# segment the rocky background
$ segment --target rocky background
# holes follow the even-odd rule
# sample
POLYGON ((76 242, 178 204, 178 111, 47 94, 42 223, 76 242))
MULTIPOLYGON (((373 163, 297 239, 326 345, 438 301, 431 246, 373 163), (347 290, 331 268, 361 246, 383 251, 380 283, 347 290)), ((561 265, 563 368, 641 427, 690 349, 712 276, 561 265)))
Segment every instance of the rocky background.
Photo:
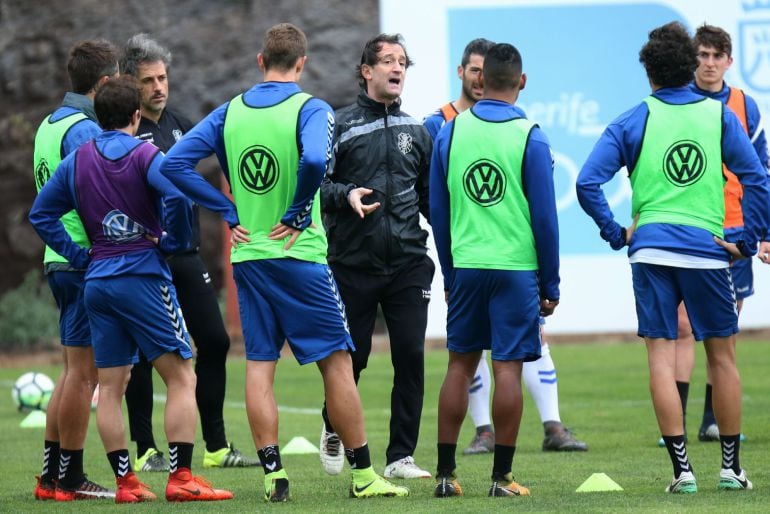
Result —
MULTIPOLYGON (((298 25, 308 36, 309 56, 301 83, 305 90, 327 101, 335 108, 351 103, 357 92, 355 70, 364 42, 379 31, 378 0, 221 0, 216 2, 201 0, 71 0, 67 2, 48 0, 0 0, 0 230, 0 295, 20 284, 26 271, 41 267, 43 245, 27 221, 27 214, 35 194, 32 172, 32 146, 37 127, 44 117, 57 107, 69 86, 66 65, 69 48, 78 40, 103 37, 120 46, 134 33, 145 32, 173 51, 173 61, 169 75, 170 86, 169 105, 196 121, 205 116, 210 110, 262 79, 255 63, 265 30, 276 23, 287 21, 298 25)), ((216 284, 221 285, 221 224, 215 216, 202 209, 203 253, 216 284)), ((214 160, 207 160, 198 168, 211 182, 219 183, 220 173, 214 160)))

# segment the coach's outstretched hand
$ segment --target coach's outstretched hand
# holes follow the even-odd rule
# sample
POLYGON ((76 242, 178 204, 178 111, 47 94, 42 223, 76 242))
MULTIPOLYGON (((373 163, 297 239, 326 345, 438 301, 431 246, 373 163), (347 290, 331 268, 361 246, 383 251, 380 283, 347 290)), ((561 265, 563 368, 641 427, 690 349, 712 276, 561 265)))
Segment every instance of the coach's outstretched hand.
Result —
POLYGON ((380 202, 376 202, 371 204, 362 204, 362 197, 372 194, 373 190, 368 188, 359 187, 351 190, 348 194, 348 201, 352 208, 362 219, 380 206, 380 202))

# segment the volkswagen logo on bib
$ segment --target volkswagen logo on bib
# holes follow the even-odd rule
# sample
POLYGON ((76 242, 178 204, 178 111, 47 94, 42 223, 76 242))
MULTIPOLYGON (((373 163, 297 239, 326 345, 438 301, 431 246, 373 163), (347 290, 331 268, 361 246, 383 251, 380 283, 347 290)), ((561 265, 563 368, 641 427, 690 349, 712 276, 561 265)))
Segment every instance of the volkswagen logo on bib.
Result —
POLYGON ((250 192, 261 195, 267 193, 276 185, 279 174, 278 162, 275 156, 267 147, 257 145, 251 147, 244 151, 239 161, 239 177, 242 185, 250 192))
POLYGON ((689 186, 697 182, 703 175, 706 168, 706 156, 704 151, 700 145, 694 141, 684 140, 675 143, 666 151, 663 162, 663 170, 666 177, 674 186, 683 187, 689 186))
POLYGON ((487 207, 492 206, 500 202, 504 198, 506 187, 506 179, 505 175, 494 162, 485 159, 481 159, 470 165, 465 172, 463 179, 463 184, 465 192, 469 198, 482 207, 487 207))
POLYGON ((46 159, 42 158, 40 161, 35 171, 35 178, 37 185, 38 189, 42 188, 48 180, 51 174, 50 169, 47 163, 46 159))

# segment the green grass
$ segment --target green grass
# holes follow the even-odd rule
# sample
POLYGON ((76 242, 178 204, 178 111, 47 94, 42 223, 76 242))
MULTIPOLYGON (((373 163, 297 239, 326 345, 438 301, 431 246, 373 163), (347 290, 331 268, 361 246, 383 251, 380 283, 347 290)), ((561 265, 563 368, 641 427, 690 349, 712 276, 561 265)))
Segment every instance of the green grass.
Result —
MULTIPOLYGON (((515 478, 532 489, 532 497, 509 499, 487 499, 492 456, 458 456, 458 472, 466 497, 440 500, 432 498, 433 480, 409 481, 412 497, 403 499, 348 500, 348 472, 334 478, 324 475, 316 455, 285 455, 283 461, 291 479, 293 502, 283 505, 265 505, 260 494, 263 475, 261 470, 205 470, 201 468, 203 443, 196 444, 194 466, 218 486, 233 489, 236 498, 226 504, 169 505, 164 501, 130 507, 133 512, 165 512, 178 508, 186 511, 231 512, 273 511, 294 512, 481 512, 502 508, 543 512, 585 511, 590 512, 766 512, 770 503, 769 437, 770 417, 770 341, 742 341, 739 347, 739 361, 744 387, 744 430, 749 440, 742 445, 742 461, 757 489, 749 492, 721 492, 716 490, 720 457, 718 444, 697 442, 696 431, 700 420, 704 379, 702 348, 698 354, 688 417, 691 461, 699 481, 700 493, 690 496, 667 495, 663 491, 673 473, 666 451, 656 445, 659 436, 648 393, 645 349, 642 344, 599 345, 595 344, 553 346, 553 354, 558 370, 562 420, 591 445, 588 453, 562 454, 541 452, 542 428, 531 398, 525 396, 525 410, 514 465, 515 478), (624 488, 624 492, 576 493, 574 489, 595 472, 604 472, 624 488)), ((15 411, 9 392, 13 380, 29 368, 0 368, 0 382, 9 393, 0 395, 0 512, 101 512, 119 508, 102 501, 55 504, 35 501, 32 496, 33 481, 41 466, 43 430, 18 428, 23 416, 15 411)), ((278 367, 276 390, 281 412, 280 444, 285 445, 293 436, 302 436, 317 445, 321 421, 317 412, 322 400, 321 381, 315 366, 299 367, 292 358, 283 358, 278 367)), ((376 470, 382 471, 388 432, 389 398, 392 376, 388 354, 373 355, 361 383, 369 441, 376 470)), ((415 456, 417 463, 430 470, 435 470, 437 395, 443 379, 447 359, 445 351, 432 351, 426 355, 426 390, 420 443, 415 456)), ((240 449, 254 453, 243 404, 244 361, 233 357, 229 363, 229 388, 225 413, 228 436, 240 449)), ((113 478, 92 417, 86 448, 86 470, 94 481, 112 485, 113 478)), ((166 474, 144 474, 140 477, 162 495, 166 474)), ((162 405, 158 403, 155 410, 155 432, 159 445, 166 446, 162 430, 162 405)), ((460 450, 470 440, 473 428, 466 420, 459 444, 460 450)), ((53 377, 57 372, 56 368, 37 368, 53 377)))

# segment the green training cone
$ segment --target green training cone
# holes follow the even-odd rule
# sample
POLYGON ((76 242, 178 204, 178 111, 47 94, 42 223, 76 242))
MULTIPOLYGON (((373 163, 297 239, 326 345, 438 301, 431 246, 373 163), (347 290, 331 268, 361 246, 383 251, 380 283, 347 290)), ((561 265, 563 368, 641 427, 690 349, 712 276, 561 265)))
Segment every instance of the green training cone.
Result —
POLYGON ((20 424, 20 427, 27 428, 44 428, 46 425, 46 412, 39 410, 33 410, 24 418, 20 424))
POLYGON ((318 454, 320 450, 304 437, 298 436, 291 439, 281 450, 281 454, 318 454))
POLYGON ((594 473, 577 488, 575 492, 593 492, 616 491, 623 491, 623 488, 604 473, 594 473))

